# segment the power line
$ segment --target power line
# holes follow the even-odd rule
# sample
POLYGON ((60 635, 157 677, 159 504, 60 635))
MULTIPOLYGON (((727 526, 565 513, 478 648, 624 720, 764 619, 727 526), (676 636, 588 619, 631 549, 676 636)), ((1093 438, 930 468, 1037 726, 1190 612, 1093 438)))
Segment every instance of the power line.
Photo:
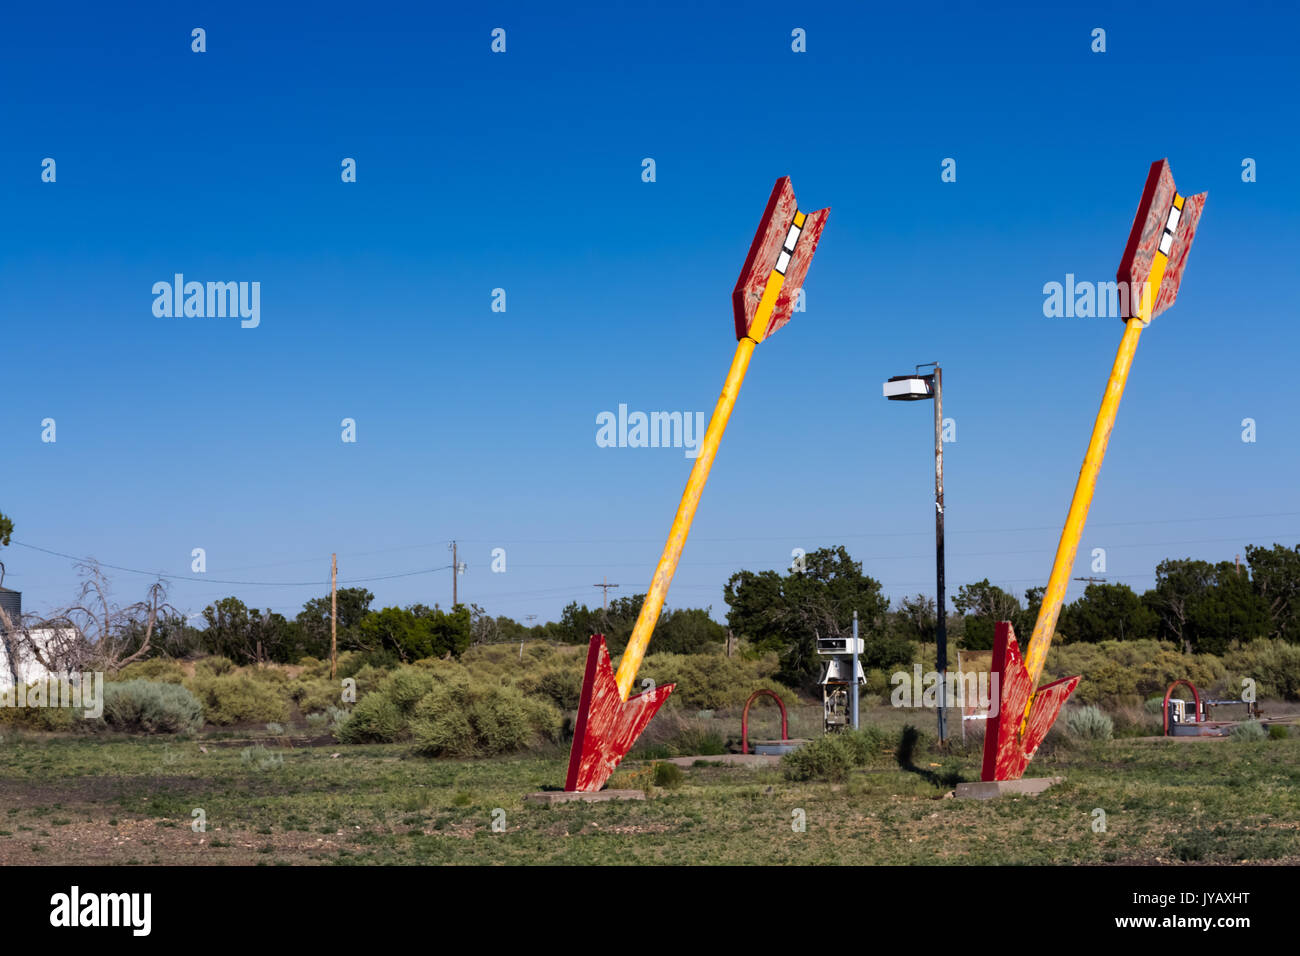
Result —
MULTIPOLYGON (((284 582, 247 581, 211 578, 204 576, 178 575, 160 571, 150 571, 100 562, 88 557, 80 557, 15 541, 13 545, 81 563, 93 563, 100 567, 123 572, 149 576, 171 581, 259 587, 317 587, 323 585, 324 581, 284 582)), ((396 579, 432 573, 449 569, 451 565, 440 567, 344 580, 340 584, 353 584, 396 579)))

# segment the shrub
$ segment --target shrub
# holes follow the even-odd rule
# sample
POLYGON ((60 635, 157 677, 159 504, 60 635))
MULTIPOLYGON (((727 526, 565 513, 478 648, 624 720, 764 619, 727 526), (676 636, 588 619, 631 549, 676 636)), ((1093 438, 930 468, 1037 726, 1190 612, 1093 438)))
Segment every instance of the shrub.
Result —
POLYGON ((785 778, 794 781, 821 780, 835 782, 844 781, 853 768, 868 765, 879 757, 894 750, 897 741, 875 726, 862 729, 845 731, 821 737, 783 756, 782 767, 785 778))
POLYGON ((561 725, 561 715, 551 702, 527 697, 516 687, 473 682, 463 677, 438 684, 416 705, 411 725, 417 751, 430 756, 465 757, 513 752, 556 737, 561 725))
POLYGON ((654 767, 654 786, 666 789, 676 789, 681 786, 685 779, 685 775, 681 768, 674 764, 665 762, 655 762, 654 767))
POLYGON ((85 717, 86 707, 30 706, 21 707, 0 705, 0 724, 42 732, 58 732, 67 731, 86 726, 85 717))
POLYGON ((1236 741, 1247 742, 1253 742, 1262 741, 1268 738, 1268 733, 1260 722, 1255 719, 1237 724, 1231 731, 1231 738, 1236 741))
POLYGON ((285 722, 288 718, 288 704, 275 687, 261 681, 256 681, 241 673, 231 673, 221 676, 201 676, 197 675, 186 684, 201 703, 206 720, 212 724, 225 725, 247 722, 264 724, 270 722, 285 722))
POLYGON ((561 710, 575 710, 579 705, 582 686, 583 672, 579 662, 574 661, 571 666, 552 665, 536 672, 525 676, 518 681, 517 685, 525 695, 548 700, 561 710))
POLYGON ((1244 644, 1234 644, 1224 655, 1224 664, 1232 676, 1228 679, 1228 692, 1236 694, 1241 692, 1243 677, 1255 680, 1258 695, 1300 700, 1300 645, 1291 644, 1281 639, 1257 639, 1244 644))
POLYGON ((261 743, 252 747, 244 748, 241 752, 241 762, 255 770, 263 772, 281 768, 284 762, 283 755, 267 750, 261 743))
POLYGON ((185 678, 185 670, 176 662, 162 657, 134 662, 119 670, 111 677, 112 682, 139 679, 176 684, 180 684, 185 678))
POLYGON ((1114 723, 1111 717, 1095 706, 1085 706, 1067 711, 1065 718, 1067 731, 1076 738, 1090 740, 1109 740, 1113 738, 1114 723))
POLYGON ((1222 661, 1209 654, 1182 654, 1173 643, 1145 639, 1091 643, 1067 643, 1053 646, 1048 655, 1043 681, 1078 674, 1083 677, 1074 696, 1082 704, 1096 704, 1103 700, 1137 696, 1140 700, 1163 692, 1177 678, 1188 678, 1200 688, 1210 688, 1225 680, 1227 672, 1222 661))
POLYGON ((203 723, 203 711, 199 702, 189 690, 179 684, 134 679, 108 683, 104 686, 103 717, 106 724, 120 730, 147 733, 191 733, 197 731, 203 723))
POLYGON ((1289 731, 1286 726, 1278 724, 1273 724, 1268 727, 1268 734, 1270 739, 1278 740, 1287 739, 1289 735, 1289 731))
POLYGON ((848 740, 849 732, 826 735, 812 741, 782 757, 782 767, 785 778, 792 781, 807 781, 816 780, 839 782, 845 780, 853 767, 857 766, 858 751, 848 740))
POLYGON ((327 679, 314 679, 301 679, 289 686, 289 696, 304 714, 326 711, 329 707, 341 704, 341 684, 327 679))
POLYGON ((393 701, 383 694, 373 693, 361 699, 338 729, 336 734, 339 740, 345 743, 389 743, 403 738, 408 733, 407 721, 393 701))
POLYGON ((668 700, 666 707, 698 711, 741 707, 753 691, 761 688, 774 689, 788 705, 797 700, 794 692, 773 680, 778 664, 774 654, 755 659, 729 658, 719 654, 699 654, 687 655, 660 653, 647 656, 637 678, 650 678, 657 684, 676 683, 677 687, 668 700))
POLYGON ((195 663, 195 676, 221 676, 231 673, 235 666, 229 659, 219 656, 215 656, 202 659, 195 663))
POLYGON ((434 673, 413 667, 403 666, 392 672, 379 686, 376 692, 387 697, 403 715, 409 715, 421 699, 432 690, 436 679, 434 673))

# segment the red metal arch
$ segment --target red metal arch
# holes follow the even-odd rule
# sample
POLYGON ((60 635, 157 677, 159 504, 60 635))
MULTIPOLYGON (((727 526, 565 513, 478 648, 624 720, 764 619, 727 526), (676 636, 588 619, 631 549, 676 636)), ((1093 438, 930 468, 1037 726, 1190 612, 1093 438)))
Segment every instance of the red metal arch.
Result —
POLYGON ((1171 684, 1167 690, 1165 695, 1162 709, 1164 730, 1164 736, 1169 736, 1169 703, 1173 691, 1179 684, 1184 684, 1193 692, 1194 702, 1194 712, 1196 722, 1201 722, 1202 718, 1199 694, 1195 686, 1189 679, 1178 679, 1171 684))
POLYGON ((782 741, 789 740, 787 715, 786 708, 780 696, 770 689, 758 689, 747 699, 742 715, 742 754, 749 754, 747 734, 747 723, 750 706, 759 696, 766 695, 772 697, 780 708, 782 725, 781 732, 782 741))

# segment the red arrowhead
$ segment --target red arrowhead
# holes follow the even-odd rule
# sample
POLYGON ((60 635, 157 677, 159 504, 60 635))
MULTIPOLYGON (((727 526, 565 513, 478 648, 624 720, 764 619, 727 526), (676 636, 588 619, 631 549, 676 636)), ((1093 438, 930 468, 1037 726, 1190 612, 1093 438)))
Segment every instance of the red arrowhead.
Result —
POLYGON ((1136 314, 1142 286, 1148 281, 1157 251, 1166 251, 1168 262, 1158 289, 1151 290, 1154 297, 1151 318, 1169 308, 1175 301, 1192 242, 1206 199, 1206 193, 1185 197, 1183 207, 1174 214, 1171 210, 1177 191, 1167 159, 1152 163, 1117 275, 1118 282, 1129 287, 1128 314, 1121 316, 1126 320, 1136 314), (1172 214, 1176 219, 1167 248, 1161 245, 1172 214))
POLYGON ((603 635, 593 635, 590 639, 586 668, 566 781, 565 791, 599 791, 645 727, 673 690, 674 684, 662 685, 623 701, 619 692, 603 635))
POLYGON ((765 335, 769 336, 790 320, 797 293, 803 283, 829 212, 829 208, 809 212, 798 234, 793 251, 786 260, 782 258, 783 247, 793 223, 798 208, 790 177, 781 177, 776 182, 739 278, 733 290, 733 302, 737 339, 743 339, 748 333, 769 277, 774 268, 779 268, 785 279, 773 309, 765 335))
POLYGON ((1065 678, 1042 687, 1036 693, 1022 659, 1012 625, 1008 622, 997 622, 991 671, 998 681, 999 701, 995 712, 991 707, 987 724, 981 780, 987 781, 1019 779, 1058 715, 1061 708, 1080 680, 1079 676, 1065 678), (1032 694, 1033 699, 1023 737, 1019 730, 1032 694))

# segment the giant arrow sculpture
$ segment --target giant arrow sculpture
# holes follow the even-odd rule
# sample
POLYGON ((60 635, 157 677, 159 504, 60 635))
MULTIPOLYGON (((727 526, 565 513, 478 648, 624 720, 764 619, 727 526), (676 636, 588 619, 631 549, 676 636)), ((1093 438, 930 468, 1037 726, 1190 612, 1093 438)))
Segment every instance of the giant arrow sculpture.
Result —
POLYGON ((629 698, 630 691, 663 606, 714 459, 756 345, 788 322, 830 209, 806 213, 799 211, 789 177, 777 180, 732 296, 738 342, 731 367, 700 447, 655 573, 616 674, 613 673, 603 635, 591 637, 565 788, 568 792, 599 790, 675 686, 666 684, 629 698))
POLYGON ((990 708, 983 759, 982 779, 986 781, 1019 779, 1080 677, 1062 679, 1035 691, 1055 629, 1103 459, 1140 335, 1150 321, 1174 303, 1206 194, 1185 197, 1178 194, 1166 159, 1152 164, 1117 275, 1121 293, 1126 292, 1125 327, 1086 452, 1030 642, 1023 661, 1012 627, 1004 621, 997 625, 992 664, 1000 696, 997 708, 990 708))

